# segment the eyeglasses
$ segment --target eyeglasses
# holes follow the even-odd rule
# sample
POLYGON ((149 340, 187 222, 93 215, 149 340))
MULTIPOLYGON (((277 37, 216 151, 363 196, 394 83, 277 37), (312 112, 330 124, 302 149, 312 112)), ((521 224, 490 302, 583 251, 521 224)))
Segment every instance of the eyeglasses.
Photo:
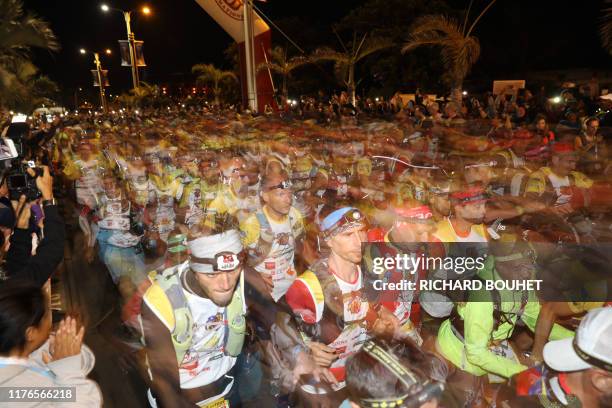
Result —
POLYGON ((194 264, 211 265, 213 272, 226 272, 235 270, 242 262, 244 258, 244 252, 237 254, 228 251, 218 253, 212 258, 201 258, 193 256, 190 257, 190 263, 194 264))

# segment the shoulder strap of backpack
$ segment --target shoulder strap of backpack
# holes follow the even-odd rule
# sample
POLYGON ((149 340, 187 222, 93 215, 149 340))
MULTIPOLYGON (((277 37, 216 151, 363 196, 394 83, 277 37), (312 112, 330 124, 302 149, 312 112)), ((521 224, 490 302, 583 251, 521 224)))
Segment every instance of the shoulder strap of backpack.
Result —
POLYGON ((152 288, 156 286, 162 291, 164 296, 160 296, 158 291, 157 298, 149 297, 149 300, 158 313, 162 315, 171 333, 172 340, 175 350, 178 364, 180 365, 192 341, 192 326, 193 318, 180 282, 180 270, 187 264, 183 264, 178 267, 167 269, 158 275, 152 288))
POLYGON ((239 283, 235 290, 231 301, 227 308, 227 314, 228 324, 227 337, 225 340, 225 354, 235 357, 239 356, 242 350, 246 333, 245 305, 244 288, 244 270, 240 275, 239 283))

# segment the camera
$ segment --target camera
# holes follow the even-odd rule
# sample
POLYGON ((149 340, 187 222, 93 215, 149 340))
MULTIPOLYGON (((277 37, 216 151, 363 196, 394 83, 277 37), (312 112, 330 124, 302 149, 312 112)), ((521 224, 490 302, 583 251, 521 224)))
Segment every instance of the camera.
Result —
POLYGON ((36 178, 43 175, 43 168, 36 168, 34 161, 30 161, 26 163, 16 163, 9 171, 6 177, 10 200, 19 200, 21 195, 25 195, 27 201, 32 201, 41 197, 42 195, 38 189, 36 183, 36 178), (31 169, 35 172, 34 176, 30 175, 26 170, 31 169))

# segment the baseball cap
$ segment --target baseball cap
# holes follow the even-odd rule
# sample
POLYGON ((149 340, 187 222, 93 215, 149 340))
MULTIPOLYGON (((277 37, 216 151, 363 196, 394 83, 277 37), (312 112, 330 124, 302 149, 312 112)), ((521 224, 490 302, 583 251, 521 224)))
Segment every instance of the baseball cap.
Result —
POLYGON ((576 331, 576 337, 548 342, 543 349, 543 355, 545 363, 554 370, 561 372, 567 372, 583 370, 594 368, 599 368, 612 372, 612 335, 612 307, 603 307, 592 310, 584 317, 576 331))

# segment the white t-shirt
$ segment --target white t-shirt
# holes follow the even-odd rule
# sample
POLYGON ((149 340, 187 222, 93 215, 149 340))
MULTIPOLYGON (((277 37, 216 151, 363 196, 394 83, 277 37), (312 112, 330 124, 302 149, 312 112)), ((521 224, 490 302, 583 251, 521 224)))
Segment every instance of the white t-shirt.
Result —
MULTIPOLYGON (((273 288, 271 295, 276 302, 285 294, 296 278, 296 273, 294 265, 295 249, 295 240, 291 226, 291 221, 289 215, 283 222, 279 223, 267 217, 271 229, 274 234, 274 239, 269 253, 265 260, 255 267, 256 271, 264 274, 272 276, 273 288)), ((292 207, 290 217, 302 217, 292 207)))
MULTIPOLYGON (((343 296, 345 327, 341 334, 328 346, 335 349, 340 356, 330 365, 330 370, 338 379, 338 376, 344 377, 344 372, 347 359, 352 355, 358 352, 367 338, 366 328, 361 323, 366 317, 369 307, 368 302, 363 291, 363 282, 361 270, 358 268, 358 277, 355 282, 347 282, 334 275, 343 296)), ((306 392, 313 394, 320 394, 325 393, 325 389, 311 385, 303 385, 302 389, 306 392)), ((344 388, 346 385, 345 381, 339 381, 337 385, 332 385, 331 388, 335 391, 344 388)))
MULTIPOLYGON (((193 320, 192 333, 192 342, 179 367, 180 386, 184 389, 196 388, 210 384, 217 380, 227 373, 236 364, 236 357, 224 354, 224 345, 228 330, 226 307, 219 307, 210 300, 196 295, 183 288, 193 320)), ((184 281, 183 277, 188 268, 184 268, 181 272, 181 280, 184 281)))
POLYGON ((548 177, 555 191, 557 197, 556 201, 554 205, 558 206, 566 204, 571 200, 572 194, 564 194, 566 191, 565 187, 570 187, 570 181, 568 176, 560 177, 555 174, 551 172, 548 177))
POLYGON ((99 173, 98 159, 92 159, 88 161, 79 160, 75 161, 81 172, 81 176, 75 183, 77 202, 78 204, 85 205, 93 209, 97 206, 97 195, 102 192, 101 184, 102 185, 101 179, 99 173))

